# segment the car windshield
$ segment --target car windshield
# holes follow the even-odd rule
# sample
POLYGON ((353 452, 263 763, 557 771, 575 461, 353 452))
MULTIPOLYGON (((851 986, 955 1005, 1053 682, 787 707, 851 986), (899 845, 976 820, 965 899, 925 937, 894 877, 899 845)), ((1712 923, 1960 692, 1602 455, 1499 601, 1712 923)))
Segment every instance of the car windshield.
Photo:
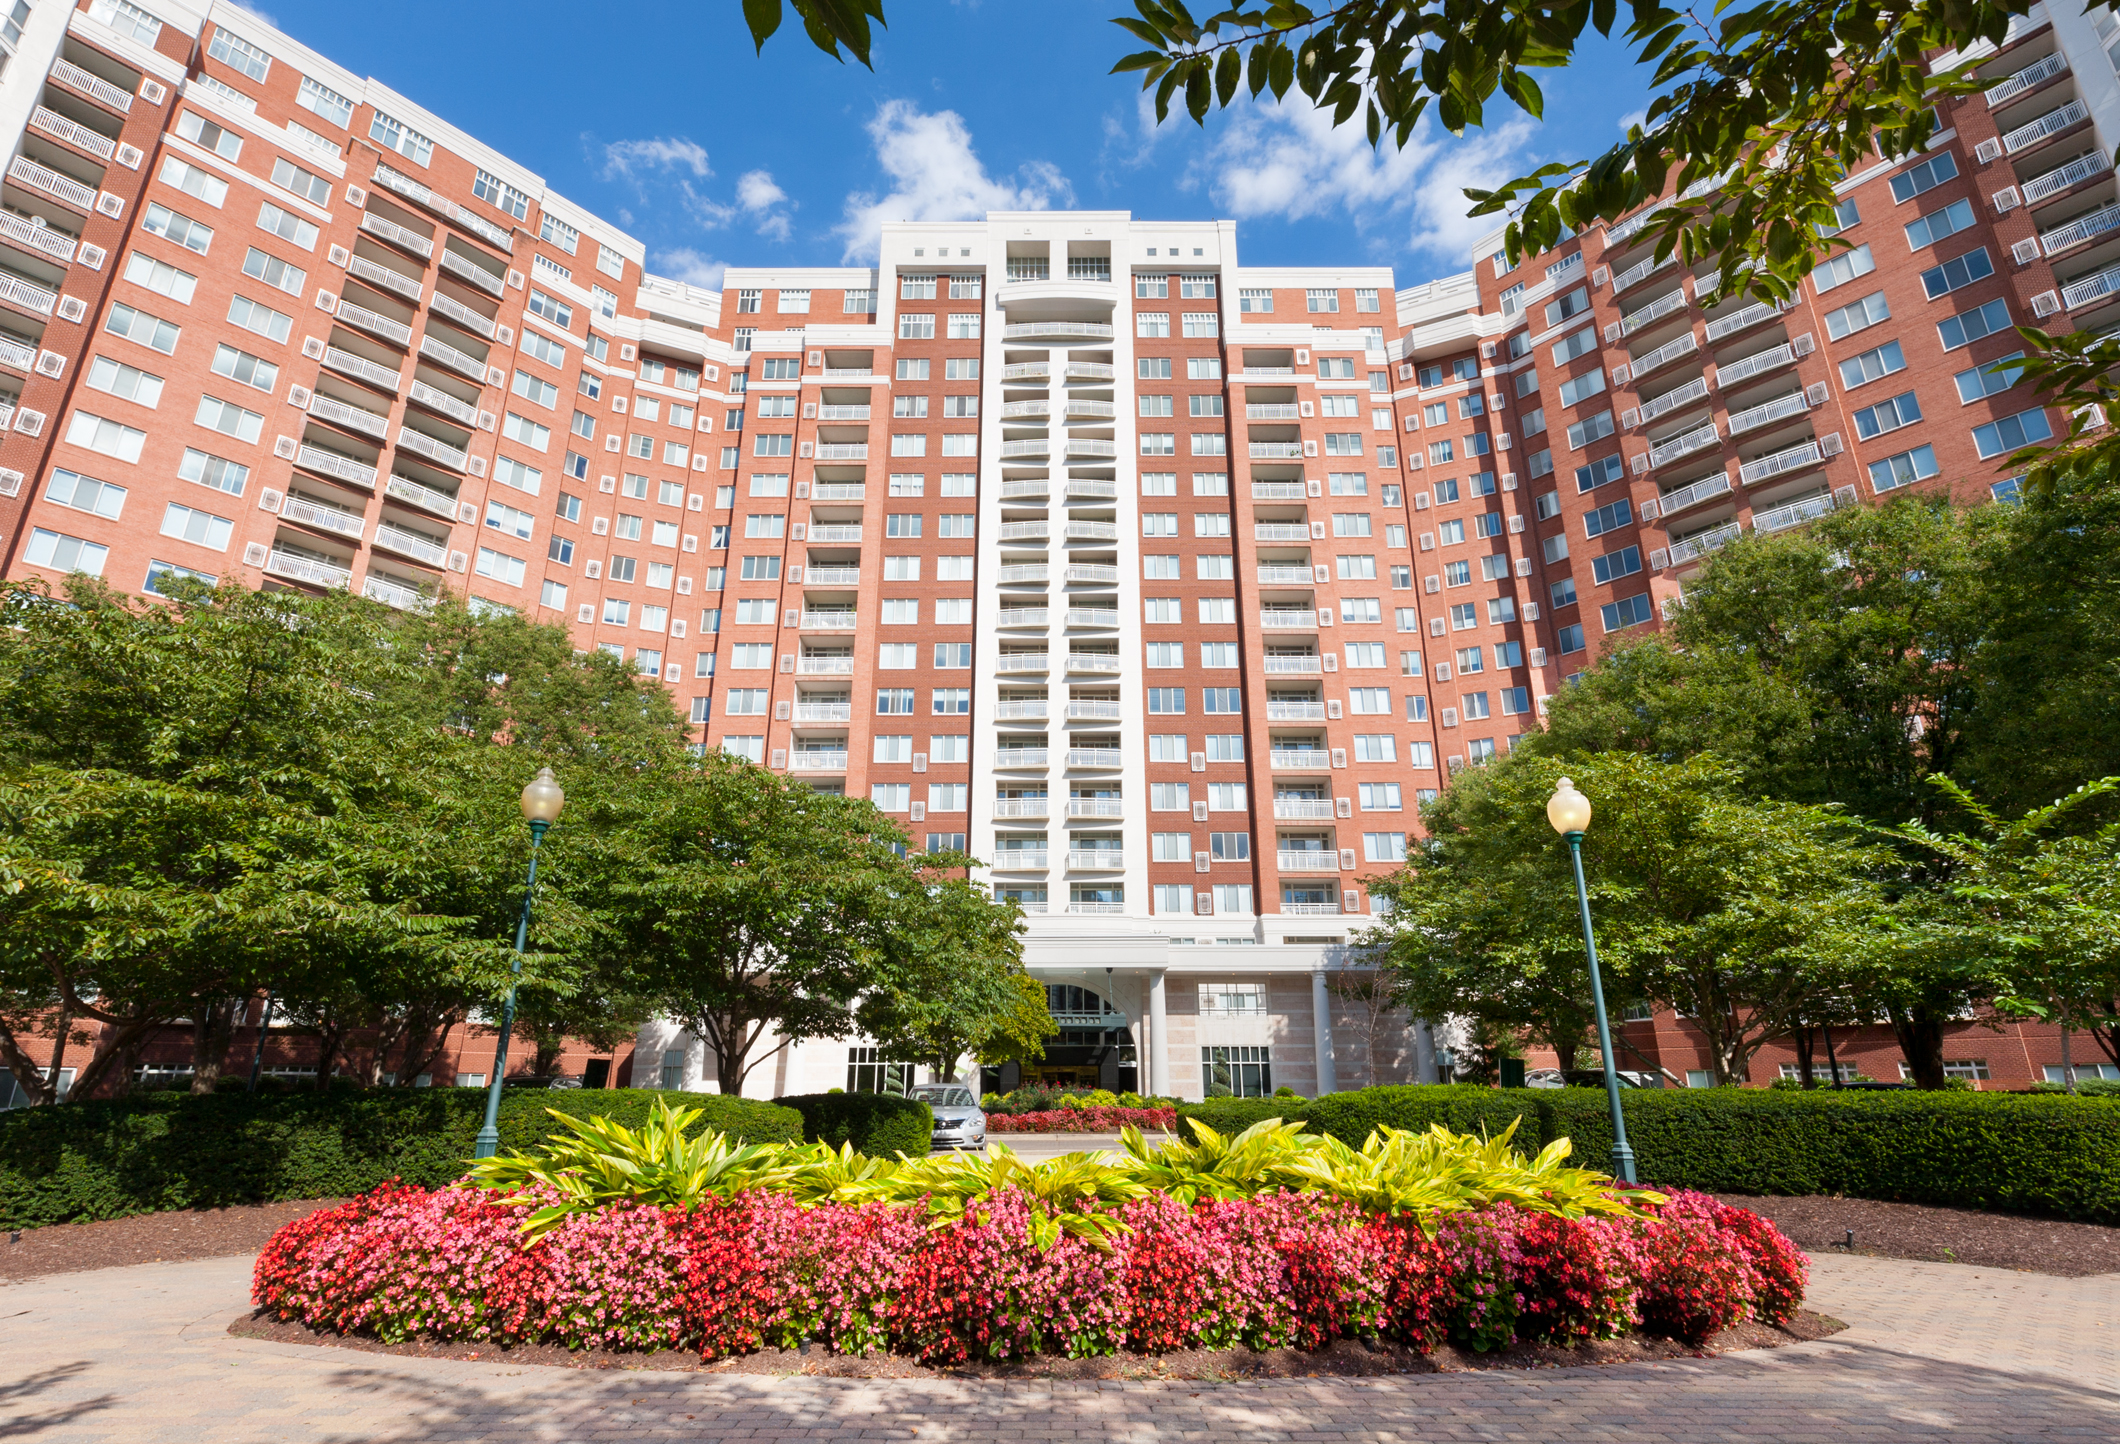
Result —
POLYGON ((930 1086, 913 1089, 911 1095, 937 1107, 976 1107, 975 1101, 968 1088, 959 1086, 943 1087, 930 1086))

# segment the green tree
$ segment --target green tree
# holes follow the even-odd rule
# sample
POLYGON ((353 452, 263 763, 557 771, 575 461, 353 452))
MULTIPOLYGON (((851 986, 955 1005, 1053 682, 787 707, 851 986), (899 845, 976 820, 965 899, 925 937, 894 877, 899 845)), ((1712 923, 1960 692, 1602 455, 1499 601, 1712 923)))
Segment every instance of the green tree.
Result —
POLYGON ((658 1010, 680 1021, 714 1053, 722 1091, 739 1092, 769 1028, 785 1043, 850 1035, 857 1005, 870 993, 908 995, 924 974, 921 948, 936 945, 968 961, 1012 956, 1012 910, 978 897, 979 915, 961 881, 902 853, 903 838, 867 801, 825 794, 720 753, 691 764, 646 770, 634 777, 612 835, 613 859, 593 899, 601 950, 621 963, 658 1010))
POLYGON ((1642 998, 1673 1008, 1702 1030, 1718 1084, 1743 1082, 1756 1049, 1800 1021, 1872 929, 1879 899, 1868 879, 1882 858, 1834 808, 1747 798, 1736 770, 1706 755, 1673 764, 1621 753, 1559 759, 1524 752, 1460 776, 1425 815, 1432 832, 1399 878, 1378 888, 1395 902, 1373 942, 1380 961, 1396 970, 1417 1010, 1434 1015, 1453 1010, 1524 1029, 1555 1046, 1584 1039, 1590 1002, 1567 846, 1551 832, 1543 807, 1564 772, 1594 801, 1595 819, 1583 841, 1583 860, 1610 1002, 1642 998), (1483 1013, 1480 999, 1497 990, 1505 1002, 1483 1013))
POLYGON ((966 859, 937 855, 924 860, 932 879, 926 899, 912 899, 911 915, 899 926, 916 930, 907 970, 891 987, 867 993, 857 1011, 859 1026, 889 1058, 920 1058, 942 1079, 955 1078, 960 1063, 970 1055, 985 1063, 1042 1056, 1044 1038, 1057 1031, 1047 1008, 1044 987, 1021 970, 1021 913, 1014 903, 995 903, 981 886, 943 871, 966 859))

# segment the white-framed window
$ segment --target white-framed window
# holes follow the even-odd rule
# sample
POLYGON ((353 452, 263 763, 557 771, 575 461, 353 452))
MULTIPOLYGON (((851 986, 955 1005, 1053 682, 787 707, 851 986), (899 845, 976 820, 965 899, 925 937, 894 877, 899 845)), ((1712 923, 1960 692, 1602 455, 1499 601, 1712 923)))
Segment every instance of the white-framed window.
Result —
POLYGON ((478 168, 475 174, 473 190, 474 195, 519 220, 526 219, 530 201, 525 194, 488 172, 478 168))

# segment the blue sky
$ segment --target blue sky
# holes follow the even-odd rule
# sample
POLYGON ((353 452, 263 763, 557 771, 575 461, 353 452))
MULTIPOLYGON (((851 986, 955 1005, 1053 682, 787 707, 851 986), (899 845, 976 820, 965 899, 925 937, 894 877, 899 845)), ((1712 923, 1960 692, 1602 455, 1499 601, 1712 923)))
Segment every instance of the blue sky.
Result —
POLYGON ((1402 287, 1465 268, 1469 243, 1489 225, 1465 220, 1461 187, 1501 180, 1548 160, 1586 157, 1614 141, 1645 95, 1618 46, 1600 40, 1574 69, 1547 76, 1548 120, 1537 126, 1498 100, 1491 127, 1456 140, 1430 128, 1404 152, 1371 153, 1354 124, 1336 132, 1302 103, 1215 113, 1204 132, 1182 116, 1157 127, 1132 78, 1105 74, 1130 40, 1107 20, 1121 0, 886 0, 892 26, 876 46, 873 72, 824 58, 790 25, 755 59, 735 0, 656 0, 588 7, 537 0, 366 0, 359 5, 268 0, 258 8, 282 29, 348 67, 372 75, 539 172, 563 194, 624 225, 649 245, 651 268, 712 285, 723 265, 839 265, 870 259, 876 219, 956 219, 992 208, 1081 206, 1170 219, 1236 218, 1246 264, 1391 264, 1402 287))

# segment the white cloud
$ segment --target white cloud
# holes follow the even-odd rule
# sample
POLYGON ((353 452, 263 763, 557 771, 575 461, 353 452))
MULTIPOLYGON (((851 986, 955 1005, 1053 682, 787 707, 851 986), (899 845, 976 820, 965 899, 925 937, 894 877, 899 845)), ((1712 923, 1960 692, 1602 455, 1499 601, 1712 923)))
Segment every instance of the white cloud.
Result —
POLYGON ((737 189, 737 204, 755 220, 758 233, 772 239, 786 241, 791 236, 791 219, 782 208, 788 204, 787 194, 773 179, 770 173, 762 169, 748 172, 739 179, 737 189))
POLYGON ((1043 160, 1026 163, 1011 178, 990 177, 972 147, 970 134, 962 118, 952 111, 925 113, 906 100, 884 102, 867 126, 880 167, 892 182, 888 193, 856 192, 847 197, 843 222, 835 230, 843 238, 846 261, 874 258, 879 246, 879 227, 887 221, 976 220, 988 210, 1038 210, 1074 204, 1074 189, 1057 167, 1043 160))
POLYGON ((683 137, 661 137, 646 139, 617 141, 605 145, 603 172, 606 179, 621 178, 637 180, 651 174, 686 171, 701 179, 712 176, 706 150, 695 142, 683 137))
POLYGON ((1647 108, 1643 107, 1630 112, 1619 118, 1617 125, 1622 135, 1627 134, 1633 127, 1643 124, 1647 117, 1647 108))
POLYGON ((1232 108, 1229 125, 1195 169, 1220 204, 1237 220, 1267 216, 1291 221, 1343 213, 1364 233, 1395 232, 1394 244, 1463 264, 1472 244, 1495 228, 1500 217, 1467 218, 1466 185, 1489 188, 1533 166, 1528 149, 1538 127, 1520 118, 1459 140, 1424 122, 1404 149, 1370 147, 1360 123, 1332 127, 1329 115, 1296 98, 1282 106, 1242 102, 1232 108))
POLYGON ((701 251, 690 248, 676 248, 656 253, 654 268, 656 273, 681 282, 711 290, 720 290, 727 264, 701 251))

